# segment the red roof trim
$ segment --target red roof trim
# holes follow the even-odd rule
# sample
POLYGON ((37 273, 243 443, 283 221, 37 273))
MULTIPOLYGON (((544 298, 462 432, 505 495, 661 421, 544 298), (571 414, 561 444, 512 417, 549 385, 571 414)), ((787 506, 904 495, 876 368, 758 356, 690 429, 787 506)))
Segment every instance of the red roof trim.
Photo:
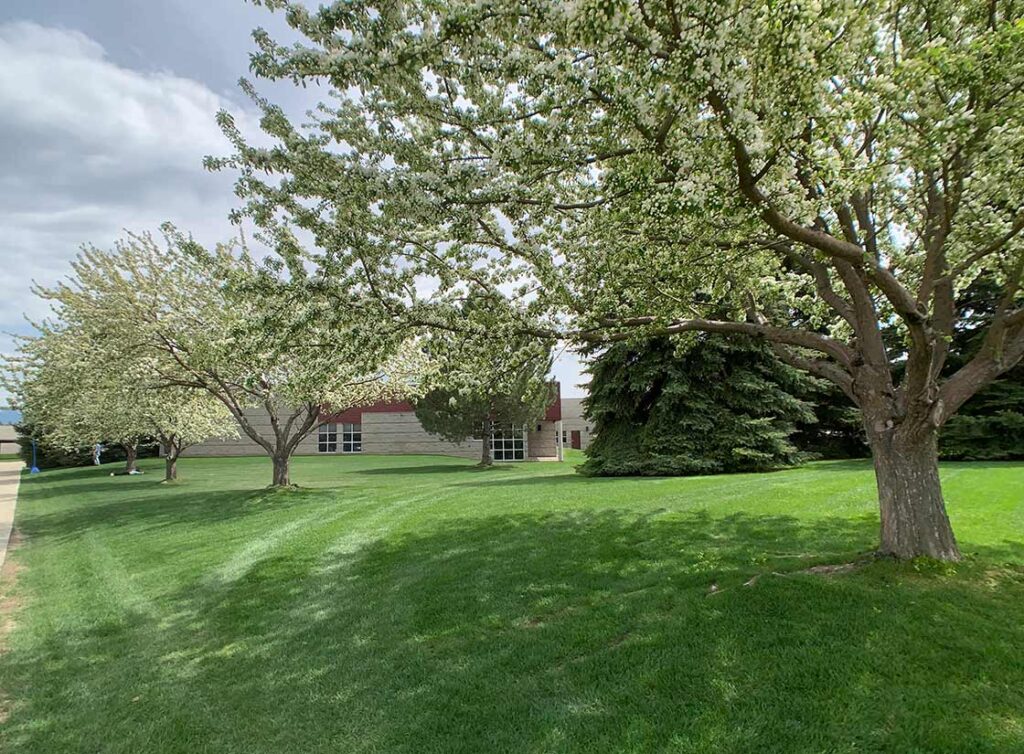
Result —
POLYGON ((339 412, 332 412, 322 408, 319 419, 321 423, 345 423, 360 424, 364 413, 387 413, 414 412, 414 407, 409 401, 382 401, 371 405, 359 407, 351 407, 339 412))
MULTIPOLYGON (((415 411, 414 405, 407 401, 381 401, 370 405, 359 407, 351 407, 342 411, 332 412, 325 408, 321 410, 319 419, 320 423, 342 423, 361 424, 363 413, 410 413, 415 411)), ((560 383, 554 382, 555 398, 547 409, 544 417, 544 421, 559 421, 562 417, 561 406, 560 383)))
POLYGON ((553 401, 546 411, 544 419, 547 421, 560 421, 562 418, 561 405, 560 382, 556 381, 553 383, 554 387, 555 396, 553 401))

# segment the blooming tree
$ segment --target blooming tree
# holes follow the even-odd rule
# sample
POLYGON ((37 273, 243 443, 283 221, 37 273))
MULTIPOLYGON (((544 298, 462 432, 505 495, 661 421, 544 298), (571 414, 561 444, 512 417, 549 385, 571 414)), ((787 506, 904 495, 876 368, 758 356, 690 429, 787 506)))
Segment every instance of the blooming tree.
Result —
POLYGON ((423 340, 433 368, 422 384, 423 396, 416 401, 416 415, 426 430, 453 442, 461 442, 470 437, 481 440, 481 466, 492 465, 491 440, 495 427, 520 426, 533 423, 542 417, 555 396, 548 376, 552 363, 551 347, 547 342, 522 333, 528 328, 529 319, 500 294, 471 291, 465 302, 445 315, 435 314, 434 319, 453 323, 449 328, 434 327, 423 340))
POLYGON ((152 433, 152 426, 127 403, 119 400, 126 386, 119 382, 112 385, 99 386, 96 374, 90 372, 80 360, 71 338, 62 336, 59 331, 47 329, 35 336, 21 338, 19 352, 5 360, 5 386, 12 394, 12 405, 20 409, 24 419, 45 442, 64 449, 76 449, 101 443, 112 443, 122 446, 126 456, 125 473, 135 472, 139 441, 152 433))
MULTIPOLYGON (((138 394, 139 407, 150 420, 152 436, 159 442, 165 462, 165 481, 175 481, 178 477, 177 462, 184 450, 212 438, 229 438, 237 436, 238 431, 236 423, 228 410, 210 394, 193 389, 163 386, 158 383, 157 387, 149 387, 138 394)), ((152 374, 148 379, 152 381, 152 374)))
POLYGON ((264 129, 278 142, 267 150, 247 145, 224 114, 221 124, 237 145, 236 155, 210 164, 240 170, 239 191, 253 216, 284 215, 316 236, 324 273, 338 279, 361 275, 387 305, 420 312, 424 279, 438 296, 471 279, 491 286, 514 281, 536 286, 537 300, 564 318, 554 334, 588 342, 697 331, 762 336, 787 363, 835 382, 860 409, 874 459, 881 513, 880 552, 900 557, 960 557, 943 501, 936 460, 936 433, 970 396, 1018 361, 1024 351, 1024 301, 1021 294, 1024 175, 1024 24, 1021 5, 1007 2, 844 0, 724 3, 705 0, 398 0, 387 4, 358 0, 311 11, 302 4, 273 0, 307 42, 285 48, 258 29, 253 70, 267 79, 325 80, 336 93, 302 129, 262 99, 264 129), (958 323, 957 292, 979 277, 999 285, 1002 297, 978 355, 949 377, 941 374, 958 323), (900 341, 895 347, 882 336, 894 324, 900 341))
POLYGON ((323 409, 360 405, 410 395, 426 361, 415 341, 377 316, 380 308, 337 286, 325 286, 304 277, 301 271, 262 265, 245 250, 224 245, 211 252, 169 227, 162 245, 147 236, 131 236, 110 251, 88 248, 74 264, 72 280, 46 293, 65 308, 95 319, 112 315, 125 326, 96 333, 93 346, 116 362, 132 352, 146 354, 153 381, 161 387, 184 391, 200 391, 218 401, 232 416, 241 431, 273 459, 273 486, 289 486, 290 459, 300 442, 317 426, 323 409))
POLYGON ((152 359, 133 349, 115 355, 95 337, 114 323, 107 317, 101 324, 84 321, 73 311, 57 307, 60 318, 37 325, 36 334, 21 338, 19 353, 5 361, 6 382, 29 424, 39 431, 47 442, 67 449, 112 442, 125 448, 127 473, 135 471, 139 443, 153 437, 160 443, 165 459, 165 480, 177 479, 177 459, 184 448, 213 436, 232 435, 235 425, 225 408, 206 394, 158 385, 152 359))

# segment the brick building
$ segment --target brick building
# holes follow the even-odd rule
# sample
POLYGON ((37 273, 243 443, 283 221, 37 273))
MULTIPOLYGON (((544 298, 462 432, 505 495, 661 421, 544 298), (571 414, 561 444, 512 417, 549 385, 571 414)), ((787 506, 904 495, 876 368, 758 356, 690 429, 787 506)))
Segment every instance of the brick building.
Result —
MULTIPOLYGON (((320 418, 321 423, 297 446, 296 455, 346 454, 357 453, 392 455, 413 454, 433 454, 479 458, 482 451, 481 441, 472 439, 459 443, 452 443, 426 431, 417 419, 413 406, 406 402, 392 402, 352 408, 336 413, 325 413, 320 418)), ((562 446, 560 442, 562 402, 559 396, 549 407, 542 420, 531 426, 498 428, 491 441, 492 456, 496 462, 532 460, 560 460, 562 446)), ((263 449, 243 434, 236 438, 223 439, 214 438, 185 450, 184 456, 239 456, 264 454, 263 449)), ((249 418, 260 430, 272 435, 267 414, 260 409, 249 409, 249 418)))

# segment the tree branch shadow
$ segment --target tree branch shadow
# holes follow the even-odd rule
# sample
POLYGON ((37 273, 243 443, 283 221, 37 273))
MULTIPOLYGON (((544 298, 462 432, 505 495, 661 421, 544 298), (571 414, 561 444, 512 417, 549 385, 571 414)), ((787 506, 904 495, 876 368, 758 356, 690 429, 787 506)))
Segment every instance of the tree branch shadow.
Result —
POLYGON ((3 665, 17 704, 9 724, 16 751, 140 751, 148 741, 162 741, 162 751, 386 751, 390 752, 653 751, 956 751, 957 742, 971 741, 976 750, 1006 751, 1024 746, 1022 729, 993 723, 1024 718, 1024 666, 1014 661, 1024 643, 1024 578, 1018 566, 996 584, 981 587, 971 579, 919 574, 910 566, 883 562, 844 576, 765 577, 744 588, 751 575, 803 569, 817 561, 850 558, 876 535, 873 521, 832 518, 810 522, 792 517, 606 510, 538 515, 522 514, 433 521, 429 528, 350 545, 348 539, 313 538, 284 552, 271 550, 232 580, 191 582, 154 605, 134 603, 89 623, 64 627, 39 646, 15 649, 3 665))

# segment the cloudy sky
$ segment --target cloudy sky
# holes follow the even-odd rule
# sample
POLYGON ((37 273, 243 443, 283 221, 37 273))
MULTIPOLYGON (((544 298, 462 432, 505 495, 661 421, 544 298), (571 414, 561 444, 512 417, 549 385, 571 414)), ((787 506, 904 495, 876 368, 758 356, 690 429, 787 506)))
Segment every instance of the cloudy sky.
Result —
MULTIPOLYGON (((247 74, 252 30, 261 25, 282 41, 295 39, 281 17, 239 0, 91 0, 4 0, 0 7, 0 330, 0 352, 11 349, 10 333, 28 332, 24 317, 40 318, 46 311, 29 293, 33 280, 45 285, 63 276, 81 244, 109 245, 126 230, 155 230, 162 221, 171 221, 208 244, 233 234, 226 217, 234 202, 230 174, 210 174, 202 169, 203 156, 229 153, 228 146, 213 120, 218 108, 230 109, 243 129, 255 133, 255 115, 236 85, 247 74)), ((315 94, 289 85, 259 82, 260 92, 299 116, 313 103, 315 94)), ((555 367, 565 395, 580 395, 577 359, 562 354, 555 367)))

